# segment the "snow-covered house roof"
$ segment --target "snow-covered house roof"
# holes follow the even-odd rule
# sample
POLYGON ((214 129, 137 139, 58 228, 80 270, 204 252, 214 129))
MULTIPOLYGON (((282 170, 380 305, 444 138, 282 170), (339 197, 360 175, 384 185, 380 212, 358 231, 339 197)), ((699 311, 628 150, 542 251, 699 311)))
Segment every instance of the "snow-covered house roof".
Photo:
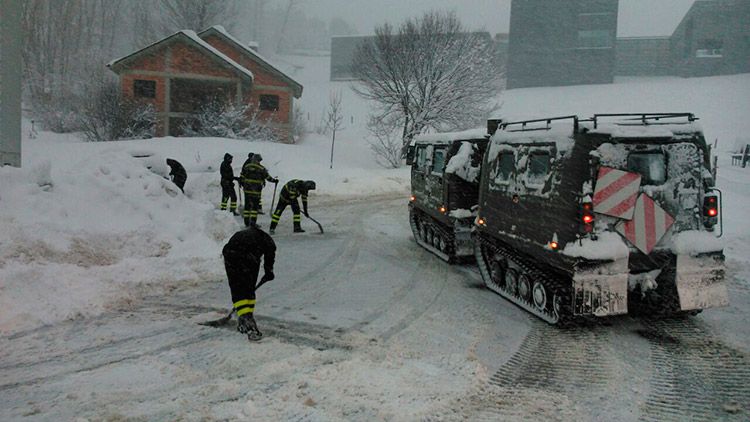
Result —
POLYGON ((248 69, 242 66, 209 44, 203 40, 192 30, 181 30, 172 35, 160 40, 126 56, 113 60, 106 65, 117 74, 128 65, 127 64, 140 57, 144 54, 155 50, 166 44, 178 41, 183 41, 205 52, 216 61, 221 64, 236 71, 241 77, 252 81, 254 77, 253 73, 248 69))
POLYGON ((215 25, 198 33, 198 37, 204 38, 211 35, 214 35, 233 45, 244 54, 248 55, 251 59, 265 70, 280 78, 290 85, 296 98, 300 97, 303 89, 302 85, 289 76, 272 63, 250 47, 246 45, 227 32, 223 26, 219 25, 215 25))

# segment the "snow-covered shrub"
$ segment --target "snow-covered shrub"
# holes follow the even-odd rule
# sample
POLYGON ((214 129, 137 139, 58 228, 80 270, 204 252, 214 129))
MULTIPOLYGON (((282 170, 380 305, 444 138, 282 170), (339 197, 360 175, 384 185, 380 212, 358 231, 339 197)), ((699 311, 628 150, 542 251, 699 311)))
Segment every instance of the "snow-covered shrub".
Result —
POLYGON ((150 104, 142 103, 122 96, 119 87, 115 82, 104 85, 93 94, 77 117, 85 138, 89 141, 94 142, 111 141, 123 139, 145 139, 153 136, 156 123, 156 117, 154 107, 150 104))
POLYGON ((302 138, 305 134, 309 132, 307 120, 305 119, 303 110, 299 104, 295 104, 294 106, 291 124, 292 128, 292 135, 295 141, 302 138))
POLYGON ((237 104, 216 99, 206 103, 192 119, 186 119, 181 128, 182 133, 186 136, 199 137, 218 137, 234 139, 255 140, 263 140, 278 141, 277 136, 271 125, 271 119, 262 119, 258 109, 249 104, 237 104))

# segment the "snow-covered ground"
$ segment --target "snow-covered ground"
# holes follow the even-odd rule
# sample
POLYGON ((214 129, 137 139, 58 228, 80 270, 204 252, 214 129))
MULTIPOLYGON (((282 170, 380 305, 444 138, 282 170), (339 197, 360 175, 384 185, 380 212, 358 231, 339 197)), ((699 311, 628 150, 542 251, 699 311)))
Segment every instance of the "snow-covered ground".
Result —
MULTIPOLYGON (((203 138, 86 143, 44 132, 35 139, 23 139, 23 169, 0 168, 0 407, 0 420, 110 419, 189 420, 280 419, 308 420, 523 419, 660 419, 658 359, 667 348, 636 332, 680 337, 682 328, 625 320, 575 333, 552 331, 484 288, 472 267, 448 267, 414 245, 406 219, 409 169, 386 170, 376 165, 364 140, 367 105, 350 92, 348 82, 329 83, 327 57, 281 57, 305 88, 302 105, 315 126, 333 89, 344 92, 345 128, 337 137, 333 170, 329 168, 330 138, 312 134, 296 145, 203 138), (317 227, 303 219, 307 234, 292 236, 290 210, 283 215, 276 239, 280 248, 276 281, 261 290, 257 316, 269 338, 253 345, 232 331, 199 327, 194 322, 216 316, 230 302, 219 250, 242 222, 217 208, 220 198, 218 167, 225 152, 232 154, 237 171, 249 152, 261 153, 271 174, 284 181, 295 178, 316 180, 318 188, 310 198, 310 213, 326 227, 326 235, 313 234, 317 227), (189 171, 184 195, 162 176, 166 157, 178 159, 189 171), (568 368, 531 383, 519 367, 534 373, 537 357, 569 362, 568 368), (554 348, 543 353, 542 335, 554 337, 560 348, 572 348, 576 360, 554 348), (152 160, 132 157, 151 152, 152 160), (585 376, 589 366, 601 374, 585 376)), ((503 93, 502 116, 537 116, 645 111, 691 111, 700 117, 708 140, 718 139, 718 150, 727 151, 738 138, 750 138, 750 74, 707 78, 628 78, 609 85, 514 90, 503 93)), ((750 225, 745 212, 750 206, 750 169, 731 168, 726 152, 720 152, 719 187, 723 188, 726 254, 732 304, 724 309, 706 311, 687 324, 737 361, 740 375, 750 371, 750 329, 744 322, 750 313, 750 225)), ((719 390, 731 411, 739 400, 739 413, 726 412, 727 419, 747 417, 748 389, 719 390)), ((273 184, 263 191, 266 212, 272 203, 273 184)), ((270 220, 267 213, 259 219, 266 228, 270 220)), ((693 375, 711 378, 696 369, 693 375)))

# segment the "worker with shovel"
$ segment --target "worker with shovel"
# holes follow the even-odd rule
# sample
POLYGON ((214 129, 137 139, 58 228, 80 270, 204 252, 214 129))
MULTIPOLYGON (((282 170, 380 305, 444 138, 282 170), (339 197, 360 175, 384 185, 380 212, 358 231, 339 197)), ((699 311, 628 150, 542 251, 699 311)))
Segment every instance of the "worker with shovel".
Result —
POLYGON ((243 212, 243 218, 246 226, 255 226, 260 208, 261 194, 265 180, 266 181, 278 183, 278 179, 271 177, 265 167, 261 164, 262 158, 261 154, 255 153, 248 164, 244 166, 240 176, 245 195, 245 204, 243 212))
POLYGON ((238 331, 247 335, 249 340, 258 341, 262 336, 253 317, 256 301, 255 290, 263 284, 274 279, 273 269, 275 260, 276 245, 272 238, 257 226, 251 226, 234 234, 224 247, 222 252, 233 304, 233 311, 238 315, 238 331), (264 274, 257 286, 256 284, 260 268, 261 257, 263 260, 264 274))
POLYGON ((314 190, 316 186, 315 182, 311 180, 306 181, 297 179, 293 179, 285 184, 280 193, 278 204, 272 216, 270 228, 270 234, 274 234, 282 213, 288 205, 291 205, 293 216, 293 225, 295 233, 306 232, 301 227, 301 222, 300 207, 297 198, 301 196, 303 207, 303 214, 309 218, 308 209, 308 194, 310 190, 314 190))

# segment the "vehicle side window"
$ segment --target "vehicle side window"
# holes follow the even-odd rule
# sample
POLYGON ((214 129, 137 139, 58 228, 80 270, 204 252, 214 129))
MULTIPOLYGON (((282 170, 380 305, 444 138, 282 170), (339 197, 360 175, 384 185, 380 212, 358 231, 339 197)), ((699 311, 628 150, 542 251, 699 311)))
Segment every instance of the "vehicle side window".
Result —
POLYGON ((417 147, 415 167, 417 171, 424 172, 425 168, 426 160, 425 158, 426 156, 424 147, 417 147))
POLYGON ((433 155, 431 174, 442 175, 445 167, 445 158, 446 150, 443 148, 439 149, 435 149, 433 155))
POLYGON ((536 152, 529 155, 528 167, 526 173, 526 183, 531 187, 542 187, 550 170, 550 157, 549 153, 542 153, 536 152))
POLYGON ((666 161, 665 156, 662 152, 654 151, 648 152, 631 152, 628 156, 627 167, 628 171, 634 172, 640 174, 643 178, 642 183, 646 185, 660 185, 664 183, 667 177, 666 170, 666 161))
POLYGON ((495 169, 493 181, 497 185, 509 185, 511 177, 515 169, 515 160, 513 152, 504 152, 499 154, 495 164, 495 169))

